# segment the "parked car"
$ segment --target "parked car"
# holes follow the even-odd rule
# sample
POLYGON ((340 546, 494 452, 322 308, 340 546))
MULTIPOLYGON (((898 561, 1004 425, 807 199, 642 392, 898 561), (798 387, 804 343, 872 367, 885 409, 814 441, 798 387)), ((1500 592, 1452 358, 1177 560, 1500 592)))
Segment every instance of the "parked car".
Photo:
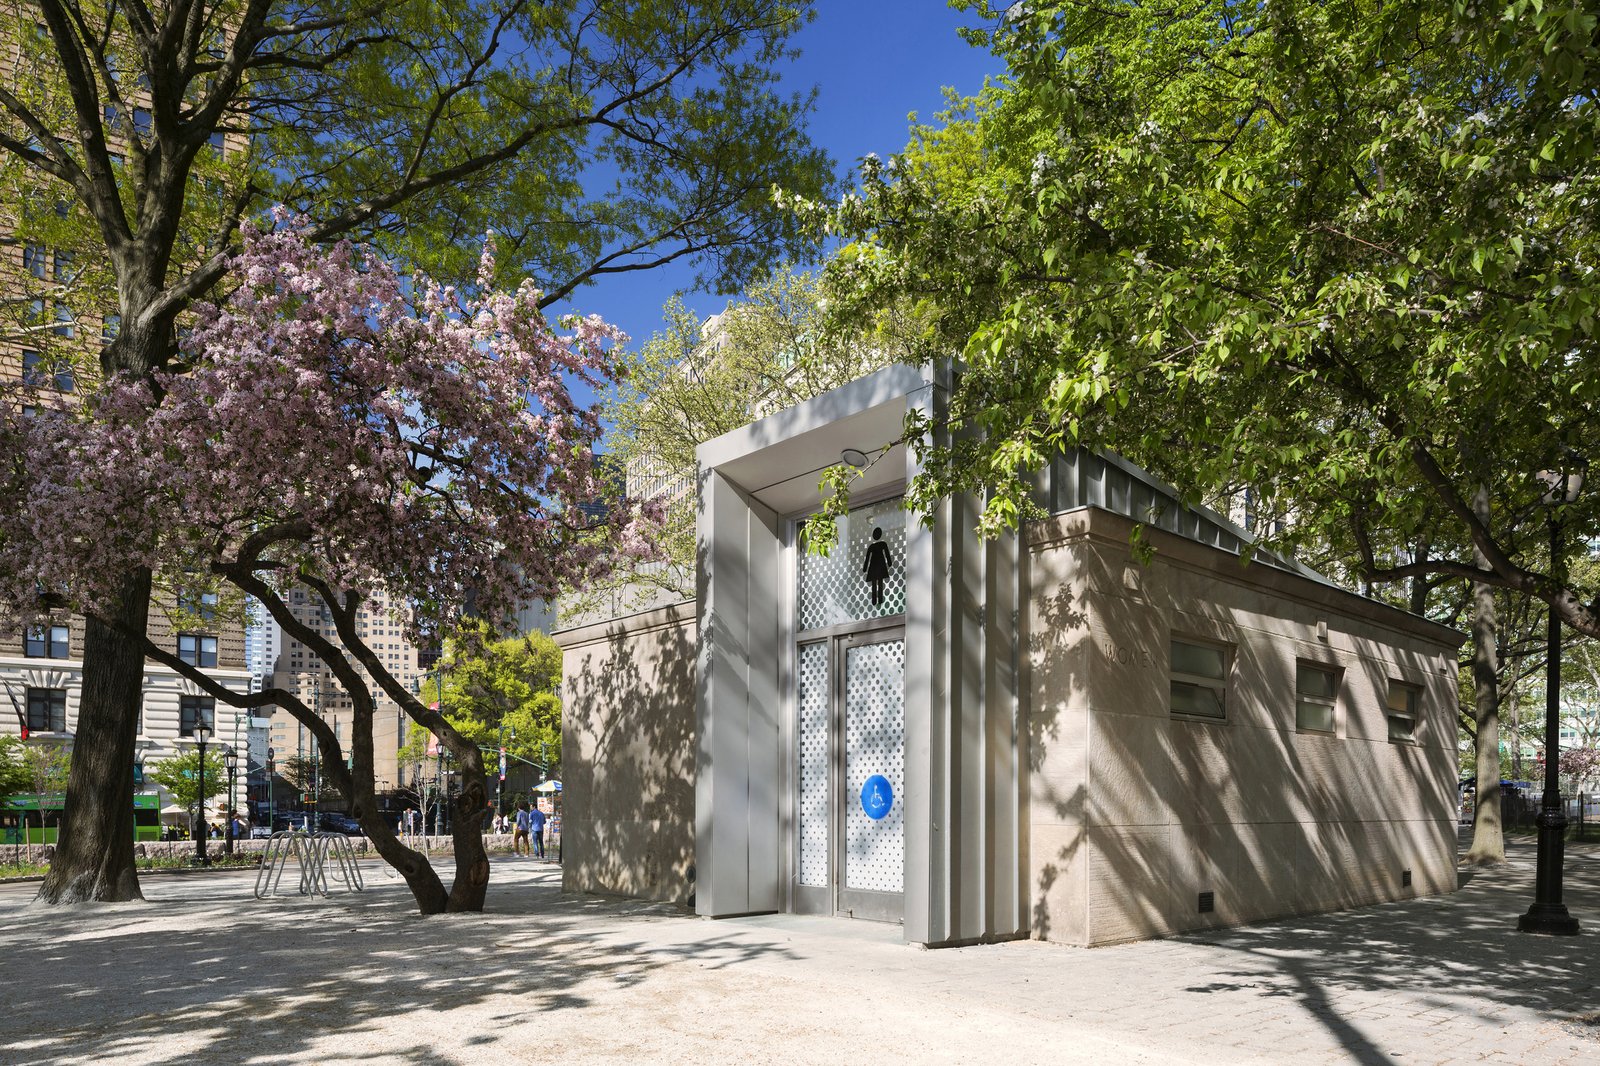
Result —
POLYGON ((317 826, 319 831, 341 833, 347 835, 359 836, 364 835, 363 831, 358 821, 346 814, 335 812, 321 812, 317 817, 317 826))

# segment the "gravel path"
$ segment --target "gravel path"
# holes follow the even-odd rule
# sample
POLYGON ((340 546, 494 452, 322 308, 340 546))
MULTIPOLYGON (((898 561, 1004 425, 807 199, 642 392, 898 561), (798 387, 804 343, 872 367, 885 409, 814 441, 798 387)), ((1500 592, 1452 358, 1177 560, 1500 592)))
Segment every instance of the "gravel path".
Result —
POLYGON ((1529 896, 1531 850, 1519 849, 1508 871, 1476 876, 1456 895, 1217 933, 1085 951, 1032 942, 936 951, 904 947, 894 927, 780 915, 709 923, 671 907, 560 895, 557 866, 509 857, 495 862, 488 914, 419 919, 403 886, 378 865, 367 866, 368 892, 329 899, 252 898, 253 873, 146 878, 147 903, 62 909, 30 905, 34 885, 0 885, 0 976, 9 992, 0 1030, 0 1062, 33 1063, 793 1063, 1003 1062, 1008 1063, 1600 1063, 1600 951, 1600 856, 1577 848, 1569 857, 1568 902, 1588 932, 1574 939, 1531 938, 1511 931, 1529 896))

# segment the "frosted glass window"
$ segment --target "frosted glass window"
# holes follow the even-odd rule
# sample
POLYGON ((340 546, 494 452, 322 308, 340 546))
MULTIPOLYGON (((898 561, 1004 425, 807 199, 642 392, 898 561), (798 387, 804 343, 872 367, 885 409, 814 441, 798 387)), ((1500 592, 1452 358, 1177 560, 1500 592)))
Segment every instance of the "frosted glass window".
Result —
POLYGON ((906 514, 901 497, 854 509, 836 521, 838 534, 832 553, 823 557, 799 549, 798 627, 801 631, 861 620, 903 614, 905 609, 905 578, 906 514))
POLYGON ((1337 673, 1333 668, 1302 662, 1297 664, 1296 693, 1296 727, 1303 731, 1330 733, 1335 732, 1335 699, 1337 684, 1337 673))

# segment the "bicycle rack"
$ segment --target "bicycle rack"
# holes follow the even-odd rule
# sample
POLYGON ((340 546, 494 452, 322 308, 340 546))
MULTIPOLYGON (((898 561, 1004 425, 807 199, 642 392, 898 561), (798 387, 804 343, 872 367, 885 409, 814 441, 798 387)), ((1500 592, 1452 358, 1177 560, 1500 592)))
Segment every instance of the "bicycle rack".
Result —
POLYGON ((348 891, 363 892, 364 884, 353 848, 345 835, 334 833, 307 833, 303 831, 275 832, 269 840, 258 874, 255 890, 256 899, 276 894, 290 859, 298 862, 300 873, 298 891, 300 895, 318 894, 327 897, 330 893, 330 880, 348 891))

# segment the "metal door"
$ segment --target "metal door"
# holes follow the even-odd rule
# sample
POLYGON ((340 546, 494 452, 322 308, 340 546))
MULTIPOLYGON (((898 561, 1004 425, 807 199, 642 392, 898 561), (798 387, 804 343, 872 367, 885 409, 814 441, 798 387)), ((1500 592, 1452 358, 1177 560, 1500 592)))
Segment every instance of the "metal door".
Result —
POLYGON ((799 646, 797 660, 797 731, 795 909, 807 913, 830 913, 886 921, 901 921, 903 910, 904 842, 904 634, 898 628, 831 637, 799 646))

